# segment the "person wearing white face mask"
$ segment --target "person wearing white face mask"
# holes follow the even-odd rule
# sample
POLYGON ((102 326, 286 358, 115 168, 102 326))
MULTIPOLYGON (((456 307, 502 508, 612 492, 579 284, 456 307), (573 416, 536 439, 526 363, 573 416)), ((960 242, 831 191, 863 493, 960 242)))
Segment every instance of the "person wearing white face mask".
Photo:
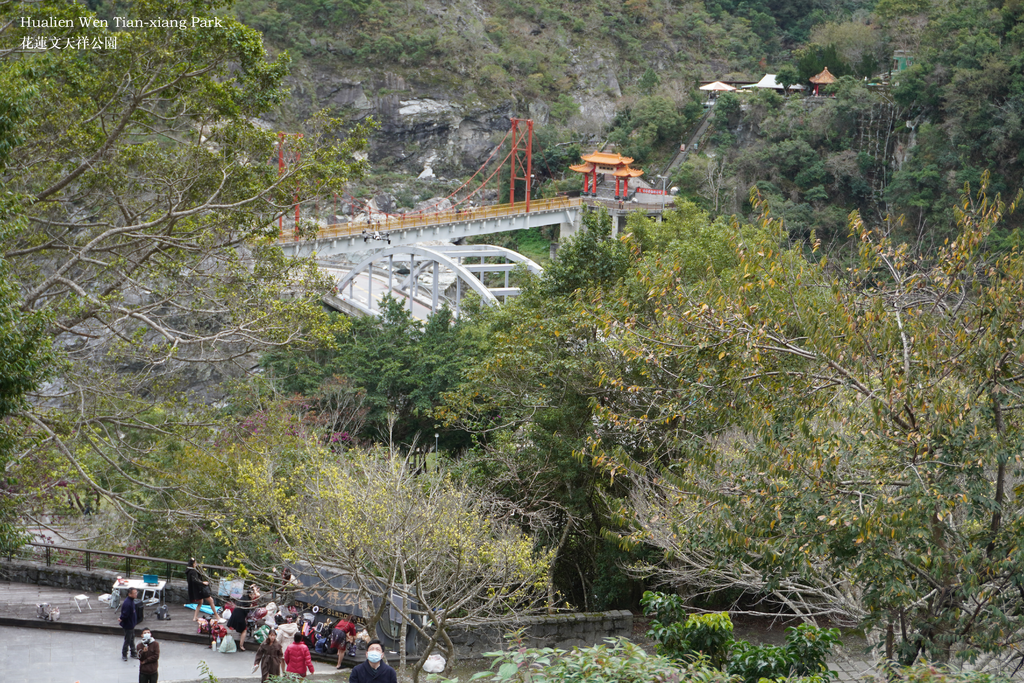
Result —
POLYGON ((396 671, 383 660, 383 649, 381 643, 378 639, 374 639, 369 642, 367 649, 366 660, 354 667, 350 675, 350 683, 397 683, 396 671))
POLYGON ((142 640, 137 649, 138 657, 140 661, 139 679, 139 683, 157 683, 158 677, 158 661, 160 654, 159 644, 154 639, 149 629, 142 630, 142 640))

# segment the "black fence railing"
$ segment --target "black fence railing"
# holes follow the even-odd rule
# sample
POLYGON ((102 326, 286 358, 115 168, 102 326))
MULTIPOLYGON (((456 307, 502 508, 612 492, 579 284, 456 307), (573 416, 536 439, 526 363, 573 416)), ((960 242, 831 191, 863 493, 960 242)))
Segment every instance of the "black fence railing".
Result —
MULTIPOLYGON (((115 552, 31 542, 8 554, 8 562, 17 559, 44 563, 48 567, 76 567, 91 570, 102 569, 120 572, 125 579, 133 575, 158 574, 162 579, 185 578, 186 561, 115 552)), ((202 564, 202 569, 213 579, 240 575, 239 568, 216 565, 202 564)), ((249 572, 275 593, 281 578, 267 575, 260 572, 249 572)), ((215 595, 218 587, 212 586, 215 595)))

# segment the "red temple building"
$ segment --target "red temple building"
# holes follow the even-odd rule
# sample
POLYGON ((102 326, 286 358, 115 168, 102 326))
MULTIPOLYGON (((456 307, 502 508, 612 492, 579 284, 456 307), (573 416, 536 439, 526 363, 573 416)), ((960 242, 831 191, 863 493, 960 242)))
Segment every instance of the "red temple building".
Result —
POLYGON ((571 165, 570 169, 583 175, 583 196, 596 196, 597 180, 598 173, 604 176, 613 176, 616 181, 614 199, 630 199, 629 180, 643 175, 643 170, 631 168, 630 164, 635 160, 629 157, 624 157, 617 153, 595 152, 591 154, 582 156, 583 164, 571 165))

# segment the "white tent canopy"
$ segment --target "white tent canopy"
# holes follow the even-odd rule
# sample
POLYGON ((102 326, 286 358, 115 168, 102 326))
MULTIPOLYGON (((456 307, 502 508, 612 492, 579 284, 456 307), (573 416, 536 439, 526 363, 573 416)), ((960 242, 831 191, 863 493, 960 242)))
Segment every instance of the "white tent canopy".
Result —
POLYGON ((777 83, 775 79, 777 75, 773 74, 765 74, 763 78, 758 83, 746 86, 743 88, 765 88, 779 90, 784 90, 783 86, 777 83))
POLYGON ((719 81, 715 81, 717 82, 710 83, 700 87, 699 90, 706 91, 732 91, 736 90, 736 88, 727 84, 723 83, 719 81))

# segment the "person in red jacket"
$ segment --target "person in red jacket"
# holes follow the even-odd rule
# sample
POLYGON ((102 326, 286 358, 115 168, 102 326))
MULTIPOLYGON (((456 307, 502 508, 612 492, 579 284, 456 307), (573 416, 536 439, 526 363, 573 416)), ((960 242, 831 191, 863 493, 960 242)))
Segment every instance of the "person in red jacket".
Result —
POLYGON ((307 673, 314 673, 314 670, 309 650, 303 640, 303 636, 298 632, 294 637, 294 643, 287 648, 284 654, 284 659, 286 666, 286 672, 295 674, 304 679, 307 673))
POLYGON ((338 659, 336 668, 341 669, 343 660, 348 646, 354 643, 357 631, 355 626, 352 622, 342 619, 335 626, 332 633, 332 646, 337 648, 338 659))

